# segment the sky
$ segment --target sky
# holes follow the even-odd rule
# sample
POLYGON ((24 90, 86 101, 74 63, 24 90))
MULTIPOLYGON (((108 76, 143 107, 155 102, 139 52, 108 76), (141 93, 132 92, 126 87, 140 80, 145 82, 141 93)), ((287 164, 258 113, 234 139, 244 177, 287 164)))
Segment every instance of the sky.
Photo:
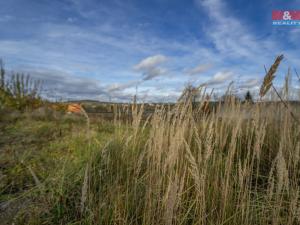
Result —
MULTIPOLYGON (((213 89, 215 93, 221 95, 229 83, 233 81, 236 92, 242 94, 248 90, 255 95, 258 91, 264 75, 264 65, 269 68, 278 54, 284 54, 285 58, 280 66, 275 82, 276 86, 281 87, 288 67, 300 70, 300 26, 273 26, 271 18, 272 10, 300 10, 300 1, 272 0, 227 0, 63 0, 0 0, 0 56, 4 62, 7 73, 19 72, 29 74, 35 79, 42 80, 44 84, 43 95, 51 99, 93 99, 101 101, 113 101, 122 102, 131 100, 136 92, 139 100, 148 102, 175 101, 185 86, 191 84, 197 86, 205 83, 208 90, 213 89)), ((295 76, 291 76, 294 90, 300 89, 295 76)))

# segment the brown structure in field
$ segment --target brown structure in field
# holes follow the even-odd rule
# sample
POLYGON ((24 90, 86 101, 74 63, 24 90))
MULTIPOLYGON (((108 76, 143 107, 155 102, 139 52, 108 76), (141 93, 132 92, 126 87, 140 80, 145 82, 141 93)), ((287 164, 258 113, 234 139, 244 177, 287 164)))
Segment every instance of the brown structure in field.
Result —
POLYGON ((73 103, 75 104, 69 104, 67 108, 67 113, 74 113, 78 114, 82 113, 82 108, 80 104, 79 104, 73 103))

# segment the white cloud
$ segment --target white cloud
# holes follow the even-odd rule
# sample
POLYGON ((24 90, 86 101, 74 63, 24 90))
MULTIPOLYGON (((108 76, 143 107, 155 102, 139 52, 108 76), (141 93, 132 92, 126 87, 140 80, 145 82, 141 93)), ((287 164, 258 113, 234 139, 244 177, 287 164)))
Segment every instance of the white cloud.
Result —
MULTIPOLYGON (((32 79, 41 81, 43 85, 42 86, 42 95, 47 98, 53 100, 62 99, 83 99, 85 98, 99 100, 107 99, 108 95, 104 87, 98 80, 90 78, 75 76, 71 74, 67 73, 63 71, 43 69, 41 68, 27 68, 17 71, 20 73, 29 74, 32 79)), ((9 71, 8 75, 12 74, 14 71, 9 71)))
POLYGON ((201 85, 206 86, 210 86, 224 84, 229 81, 231 81, 231 78, 233 78, 233 73, 230 71, 226 71, 222 72, 218 72, 210 79, 201 85))
POLYGON ((143 80, 145 81, 150 80, 156 77, 167 74, 167 70, 164 68, 152 68, 146 71, 144 71, 143 76, 143 80))
POLYGON ((155 56, 151 56, 144 59, 139 63, 136 65, 134 67, 135 70, 140 71, 149 70, 155 68, 159 65, 163 63, 167 60, 167 57, 163 55, 153 55, 155 56))
POLYGON ((253 78, 249 79, 248 79, 238 86, 238 88, 243 89, 248 89, 255 88, 259 86, 261 82, 261 79, 253 78))
POLYGON ((188 71, 187 72, 188 75, 195 75, 205 72, 211 68, 213 66, 210 64, 201 64, 192 69, 188 71))
POLYGON ((159 76, 166 74, 167 70, 164 68, 158 67, 162 64, 167 61, 167 57, 163 55, 155 55, 146 58, 141 61, 141 62, 134 66, 134 70, 139 71, 137 72, 142 72, 143 76, 143 81, 151 80, 152 79, 159 76))
POLYGON ((120 84, 115 84, 109 85, 109 87, 107 89, 109 93, 120 91, 122 91, 126 89, 138 86, 141 82, 142 81, 129 81, 131 82, 120 84))
POLYGON ((242 21, 233 16, 224 1, 218 0, 196 0, 197 3, 208 15, 212 24, 206 28, 206 34, 213 43, 218 51, 222 54, 235 58, 245 57, 248 60, 257 61, 257 58, 266 58, 270 56, 274 51, 274 49, 278 49, 278 45, 267 39, 260 40, 247 28, 247 24, 242 24, 242 21))

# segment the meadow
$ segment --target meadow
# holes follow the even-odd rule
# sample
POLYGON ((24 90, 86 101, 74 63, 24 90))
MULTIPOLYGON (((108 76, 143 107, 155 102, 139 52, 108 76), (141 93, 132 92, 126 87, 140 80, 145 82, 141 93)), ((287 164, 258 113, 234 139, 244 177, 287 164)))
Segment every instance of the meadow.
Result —
MULTIPOLYGON (((146 105, 137 104, 120 105, 113 108, 113 118, 92 117, 87 111, 87 115, 68 115, 62 110, 56 110, 44 106, 43 110, 14 110, 2 106, 0 121, 0 223, 7 224, 156 224, 228 224, 232 225, 247 224, 300 224, 300 218, 300 171, 300 125, 297 120, 300 116, 300 104, 292 104, 281 95, 281 101, 271 102, 238 101, 232 95, 211 105, 203 88, 197 90, 197 105, 193 94, 188 94, 174 105, 160 104, 153 107, 152 113, 144 113, 146 105)), ((266 75, 260 91, 261 98, 270 90, 279 62, 275 62, 266 75)), ((27 99, 26 106, 33 102, 27 99)), ((34 96, 34 105, 38 102, 34 96)))

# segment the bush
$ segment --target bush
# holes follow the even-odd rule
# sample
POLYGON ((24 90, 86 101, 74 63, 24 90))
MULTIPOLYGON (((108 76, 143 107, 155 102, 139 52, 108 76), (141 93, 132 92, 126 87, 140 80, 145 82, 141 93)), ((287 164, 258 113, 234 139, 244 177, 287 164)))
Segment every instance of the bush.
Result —
POLYGON ((29 75, 22 74, 18 73, 12 73, 7 78, 2 59, 0 61, 0 108, 9 108, 16 109, 22 111, 28 109, 37 108, 41 106, 43 102, 39 94, 41 90, 42 86, 41 81, 32 79, 29 75))

